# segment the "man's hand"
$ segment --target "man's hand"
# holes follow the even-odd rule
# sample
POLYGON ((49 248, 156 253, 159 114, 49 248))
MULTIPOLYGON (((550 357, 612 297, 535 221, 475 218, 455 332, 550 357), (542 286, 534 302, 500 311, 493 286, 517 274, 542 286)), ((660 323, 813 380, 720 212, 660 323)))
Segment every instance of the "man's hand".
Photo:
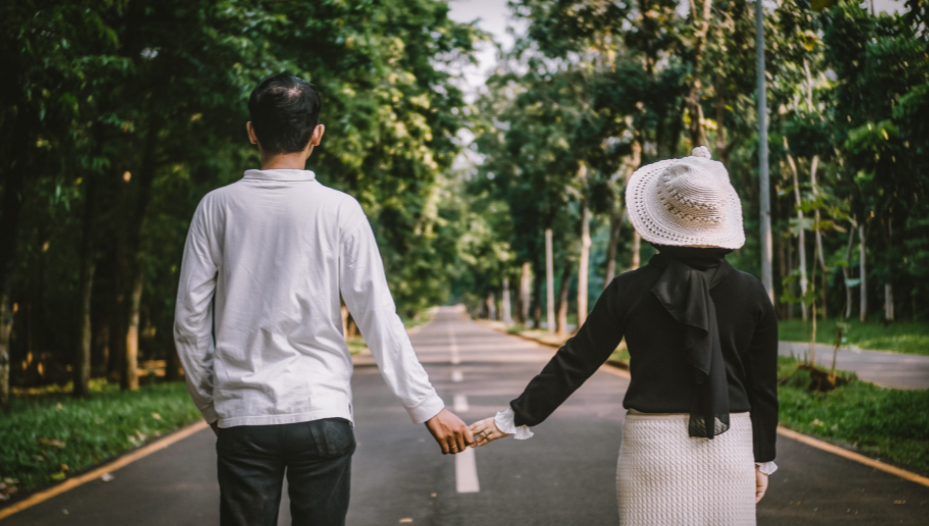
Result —
POLYGON ((756 504, 760 502, 764 496, 766 492, 768 485, 768 475, 761 472, 760 467, 756 466, 755 472, 756 476, 756 504))
POLYGON ((215 435, 218 436, 219 427, 218 426, 218 421, 216 421, 214 422, 209 424, 215 435))
POLYGON ((456 454, 465 450, 465 448, 473 443, 473 437, 471 432, 462 420, 452 413, 443 408, 437 415, 424 423, 442 449, 443 454, 451 453, 456 454))
POLYGON ((471 432, 476 439, 476 444, 472 447, 478 447, 483 446, 495 440, 511 436, 512 435, 500 431, 496 424, 494 417, 490 417, 483 420, 473 423, 470 427, 471 432))

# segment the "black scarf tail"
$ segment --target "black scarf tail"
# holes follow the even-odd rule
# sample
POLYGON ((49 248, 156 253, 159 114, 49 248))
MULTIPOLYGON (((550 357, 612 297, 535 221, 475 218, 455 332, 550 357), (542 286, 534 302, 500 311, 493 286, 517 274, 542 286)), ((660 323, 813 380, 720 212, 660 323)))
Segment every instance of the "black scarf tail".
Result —
POLYGON ((728 430, 730 425, 728 387, 718 328, 715 305, 710 294, 711 288, 725 277, 732 269, 723 258, 729 251, 721 249, 704 249, 673 247, 658 247, 661 252, 650 261, 663 270, 662 275, 651 290, 673 318, 684 325, 684 358, 694 371, 694 392, 690 415, 689 436, 711 438, 728 430))

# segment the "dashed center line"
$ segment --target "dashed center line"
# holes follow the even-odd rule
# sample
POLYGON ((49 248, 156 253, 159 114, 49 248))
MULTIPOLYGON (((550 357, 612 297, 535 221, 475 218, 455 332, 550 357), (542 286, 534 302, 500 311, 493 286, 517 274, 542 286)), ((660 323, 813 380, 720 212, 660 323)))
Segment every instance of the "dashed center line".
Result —
POLYGON ((469 406, 467 396, 463 394, 455 394, 453 399, 454 411, 457 412, 469 412, 469 406))
POLYGON ((452 381, 458 383, 458 382, 462 382, 463 378, 463 374, 461 370, 456 369, 452 371, 451 377, 452 381))
POLYGON ((457 344, 451 324, 449 324, 448 333, 450 341, 451 362, 454 366, 460 364, 460 360, 458 348, 457 344))
POLYGON ((480 491, 479 481, 476 468, 475 453, 475 449, 468 447, 462 452, 455 455, 456 473, 456 489, 458 493, 475 493, 480 491))

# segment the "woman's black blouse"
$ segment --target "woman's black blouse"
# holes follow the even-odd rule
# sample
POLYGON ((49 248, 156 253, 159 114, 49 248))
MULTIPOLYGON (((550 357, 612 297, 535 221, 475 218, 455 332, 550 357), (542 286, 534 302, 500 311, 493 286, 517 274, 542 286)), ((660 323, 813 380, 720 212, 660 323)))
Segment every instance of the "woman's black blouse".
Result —
MULTIPOLYGON (((565 344, 511 405, 516 415, 515 425, 536 425, 542 422, 602 365, 624 337, 630 354, 631 381, 623 403, 624 407, 646 413, 690 413, 694 387, 694 373, 683 357, 684 326, 674 320, 651 290, 663 273, 654 263, 616 277, 603 293, 579 332, 565 344)), ((762 285, 754 276, 733 269, 729 275, 709 291, 717 312, 719 333, 726 371, 731 412, 750 412, 753 426, 753 439, 755 462, 767 462, 775 459, 776 428, 778 423, 777 374, 778 330, 775 311, 762 285)))

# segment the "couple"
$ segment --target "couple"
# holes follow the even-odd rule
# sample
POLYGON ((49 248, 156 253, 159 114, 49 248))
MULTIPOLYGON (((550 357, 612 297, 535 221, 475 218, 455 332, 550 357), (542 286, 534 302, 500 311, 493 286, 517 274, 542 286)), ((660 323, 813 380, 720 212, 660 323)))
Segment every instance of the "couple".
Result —
POLYGON ((351 462, 354 446, 351 388, 352 360, 342 335, 341 298, 357 322, 387 384, 416 423, 424 423, 444 453, 456 453, 506 437, 529 439, 532 427, 542 422, 603 364, 624 337, 632 358, 631 381, 624 400, 626 414, 617 472, 618 511, 622 525, 755 525, 755 504, 764 494, 775 455, 777 322, 771 302, 759 281, 727 264, 725 255, 744 244, 740 202, 721 163, 711 160, 707 148, 695 148, 693 156, 657 162, 636 171, 625 192, 629 217, 636 230, 659 251, 646 266, 619 276, 605 290, 582 327, 504 411, 469 427, 446 409, 415 354, 394 305, 373 233, 360 205, 354 198, 321 185, 304 166, 326 130, 319 122, 320 97, 311 84, 284 73, 265 80, 250 94, 248 136, 261 152, 261 170, 247 170, 240 181, 205 195, 193 217, 184 252, 176 309, 175 340, 193 400, 216 434, 222 525, 275 525, 284 479, 287 475, 294 525, 344 525, 349 502, 351 462))

